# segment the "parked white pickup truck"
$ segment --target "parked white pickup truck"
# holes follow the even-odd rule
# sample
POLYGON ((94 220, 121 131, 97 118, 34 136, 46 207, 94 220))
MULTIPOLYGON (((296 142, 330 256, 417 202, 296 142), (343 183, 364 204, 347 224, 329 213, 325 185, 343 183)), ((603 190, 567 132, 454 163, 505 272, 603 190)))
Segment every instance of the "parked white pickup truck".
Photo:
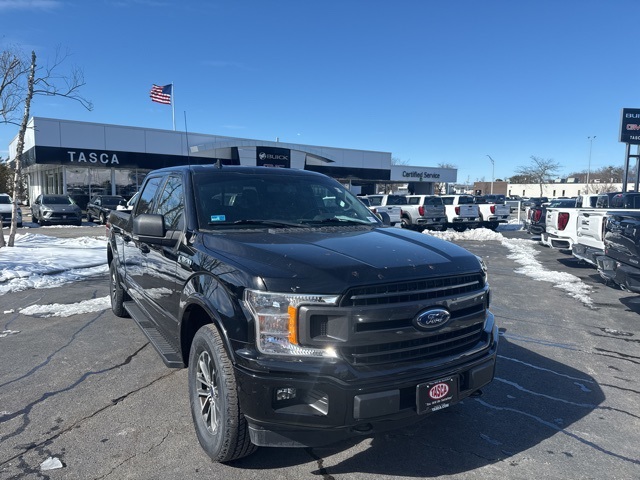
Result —
POLYGON ((500 223, 507 223, 511 213, 510 206, 503 203, 496 203, 492 202, 485 196, 474 196, 474 203, 478 205, 480 218, 480 222, 479 226, 488 228, 492 230, 496 229, 500 223))
POLYGON ((402 222, 402 209, 407 203, 406 197, 402 195, 390 194, 377 194, 373 195, 367 195, 370 204, 369 208, 374 212, 379 214, 386 213, 389 217, 391 227, 402 222))
POLYGON ((434 195, 406 195, 407 204, 402 207, 402 224, 403 228, 416 229, 420 230, 425 228, 432 230, 442 230, 446 229, 447 218, 442 197, 434 195))
POLYGON ((597 267, 596 257, 604 255, 604 249, 603 234, 608 210, 601 210, 593 209, 591 210, 583 210, 578 213, 577 222, 577 236, 572 248, 572 255, 576 258, 597 267))
POLYGON ((541 243, 552 248, 567 250, 571 250, 577 238, 577 219, 580 212, 589 210, 590 212, 594 209, 581 209, 574 207, 560 207, 556 208, 547 208, 546 214, 545 225, 546 231, 541 234, 541 243))
MULTIPOLYGON (((592 222, 590 216, 588 220, 586 214, 601 212, 606 213, 607 209, 603 208, 566 208, 547 208, 546 219, 546 231, 541 236, 541 243, 553 248, 572 250, 579 237, 585 237, 585 245, 589 245, 587 237, 595 238, 592 245, 598 248, 605 248, 601 241, 604 220, 595 215, 592 222), (583 215, 581 221, 579 215, 583 215)), ((608 210, 619 209, 636 208, 636 201, 640 207, 640 193, 618 193, 613 195, 608 210)), ((593 204, 593 195, 586 195, 578 198, 577 204, 588 205, 593 204)), ((578 254, 584 254, 581 248, 578 254)))
POLYGON ((597 267, 597 257, 605 255, 604 248, 604 235, 607 217, 618 209, 637 212, 640 211, 637 207, 640 206, 640 196, 636 193, 619 193, 611 197, 612 208, 604 209, 585 209, 580 211, 577 218, 577 232, 576 241, 573 245, 572 252, 573 256, 594 266, 597 267))
POLYGON ((480 220, 478 205, 474 204, 474 200, 472 195, 444 195, 442 198, 445 205, 445 209, 447 218, 447 228, 452 228, 458 231, 463 231, 469 228, 473 228, 477 227, 480 220))

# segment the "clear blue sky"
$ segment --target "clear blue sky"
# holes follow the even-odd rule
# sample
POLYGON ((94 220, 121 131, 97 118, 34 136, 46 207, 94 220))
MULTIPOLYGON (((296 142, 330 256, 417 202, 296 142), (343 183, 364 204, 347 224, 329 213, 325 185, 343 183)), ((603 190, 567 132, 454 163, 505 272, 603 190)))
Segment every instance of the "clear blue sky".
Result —
MULTIPOLYGON (((84 70, 86 85, 82 92, 95 106, 91 113, 69 99, 40 97, 33 103, 31 115, 162 129, 172 129, 171 107, 150 102, 150 85, 173 83, 177 130, 185 130, 185 111, 190 132, 389 152, 403 162, 418 166, 456 165, 459 182, 492 179, 490 156, 495 160, 495 178, 511 177, 516 167, 529 165, 531 156, 554 159, 565 173, 588 168, 592 135, 591 168, 624 165, 625 146, 618 142, 621 108, 640 108, 640 66, 637 36, 640 7, 639 0, 459 0, 455 1, 431 0, 272 0, 0 0, 1 47, 18 46, 28 54, 34 49, 41 65, 52 59, 57 45, 71 53, 60 73, 76 64, 84 70)), ((17 132, 17 127, 0 126, 0 154, 6 157, 8 145, 17 132)))

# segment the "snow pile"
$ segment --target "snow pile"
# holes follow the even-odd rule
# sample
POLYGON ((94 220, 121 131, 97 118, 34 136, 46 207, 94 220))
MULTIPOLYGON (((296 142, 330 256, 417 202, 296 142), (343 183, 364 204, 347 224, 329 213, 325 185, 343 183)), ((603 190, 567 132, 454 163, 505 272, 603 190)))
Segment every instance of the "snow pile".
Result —
POLYGON ((491 240, 500 241, 510 252, 509 257, 522 266, 516 272, 530 277, 535 280, 552 283, 554 287, 565 291, 572 297, 578 300, 588 307, 593 308, 593 303, 590 297, 592 287, 586 284, 578 277, 569 273, 547 270, 536 258, 538 254, 531 240, 519 239, 507 239, 499 233, 485 228, 480 228, 460 232, 456 232, 448 230, 444 232, 433 232, 425 231, 424 234, 429 234, 448 241, 487 241, 491 240))
POLYGON ((35 288, 50 288, 104 274, 108 272, 106 253, 106 237, 57 238, 45 235, 28 233, 16 236, 14 247, 5 247, 0 250, 0 294, 35 288))

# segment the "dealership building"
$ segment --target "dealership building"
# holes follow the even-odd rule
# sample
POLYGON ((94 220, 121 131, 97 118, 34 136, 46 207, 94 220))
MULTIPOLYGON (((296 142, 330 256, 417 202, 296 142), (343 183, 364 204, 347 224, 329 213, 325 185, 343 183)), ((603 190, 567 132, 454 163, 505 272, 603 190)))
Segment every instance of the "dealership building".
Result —
MULTIPOLYGON (((429 194, 436 192, 439 184, 456 182, 457 169, 392 165, 392 153, 298 144, 164 130, 36 117, 32 117, 28 125, 22 159, 28 187, 28 198, 31 203, 39 194, 68 194, 83 208, 91 196, 98 194, 121 195, 128 198, 138 190, 146 174, 153 169, 177 165, 214 163, 218 161, 227 165, 243 165, 306 169, 326 174, 349 186, 356 193, 369 194, 376 193, 377 185, 393 183, 407 184, 410 192, 429 194)), ((17 136, 9 146, 10 161, 15 161, 18 141, 17 136)))

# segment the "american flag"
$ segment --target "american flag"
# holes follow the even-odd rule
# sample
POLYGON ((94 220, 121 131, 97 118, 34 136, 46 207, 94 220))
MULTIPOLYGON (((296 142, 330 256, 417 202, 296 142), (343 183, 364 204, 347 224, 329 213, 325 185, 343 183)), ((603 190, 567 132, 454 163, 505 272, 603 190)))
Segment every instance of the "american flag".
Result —
POLYGON ((154 83, 150 92, 150 96, 152 101, 163 104, 171 104, 172 84, 167 85, 163 86, 159 86, 154 83))

